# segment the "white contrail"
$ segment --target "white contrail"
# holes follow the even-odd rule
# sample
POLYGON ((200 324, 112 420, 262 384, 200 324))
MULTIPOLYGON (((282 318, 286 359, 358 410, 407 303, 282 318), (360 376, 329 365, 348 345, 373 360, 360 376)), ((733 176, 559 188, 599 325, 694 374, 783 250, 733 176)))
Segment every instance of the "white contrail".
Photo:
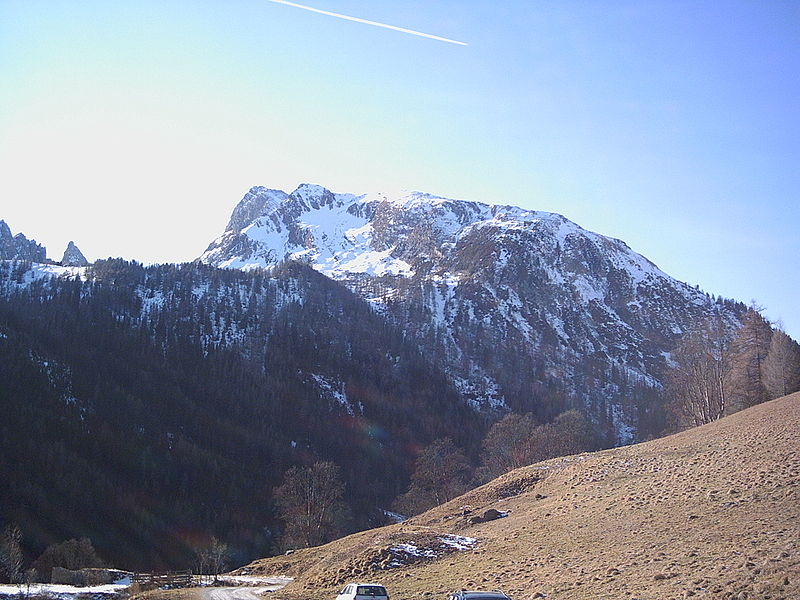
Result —
POLYGON ((467 43, 446 38, 434 35, 412 30, 387 24, 350 16, 342 14, 319 9, 299 4, 285 0, 267 0, 271 2, 290 6, 321 14, 355 22, 371 25, 401 32, 449 43, 466 46, 467 43))

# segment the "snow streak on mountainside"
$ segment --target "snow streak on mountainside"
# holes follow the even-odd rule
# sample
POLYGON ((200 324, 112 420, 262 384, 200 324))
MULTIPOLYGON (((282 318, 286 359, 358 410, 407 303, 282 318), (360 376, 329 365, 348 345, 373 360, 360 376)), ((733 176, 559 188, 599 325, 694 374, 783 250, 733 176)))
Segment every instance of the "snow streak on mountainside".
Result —
POLYGON ((441 361, 469 401, 482 408, 526 409, 540 386, 555 387, 592 403, 611 399, 629 384, 659 387, 667 357, 678 336, 712 314, 721 314, 733 326, 737 321, 736 310, 712 301, 707 295, 667 275, 621 241, 590 232, 558 214, 451 199, 415 192, 395 196, 338 194, 316 185, 304 184, 291 193, 254 186, 235 209, 225 232, 198 259, 213 266, 246 269, 269 267, 287 260, 301 261, 343 283, 401 323, 412 334, 436 346, 436 360, 441 361))

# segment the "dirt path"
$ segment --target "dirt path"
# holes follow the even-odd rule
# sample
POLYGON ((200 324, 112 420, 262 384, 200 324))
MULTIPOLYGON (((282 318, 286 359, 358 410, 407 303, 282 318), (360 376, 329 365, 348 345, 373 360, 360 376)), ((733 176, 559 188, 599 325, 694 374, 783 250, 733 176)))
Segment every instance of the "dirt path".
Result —
POLYGON ((231 578, 231 586, 217 587, 206 587, 201 589, 200 595, 202 600, 263 600, 260 594, 277 591, 286 585, 292 580, 285 578, 262 578, 254 579, 257 585, 248 584, 247 578, 241 577, 231 578))
POLYGON ((263 600, 259 595, 269 591, 274 591, 281 588, 264 586, 254 587, 249 586, 243 587, 223 587, 203 588, 201 594, 202 600, 263 600))

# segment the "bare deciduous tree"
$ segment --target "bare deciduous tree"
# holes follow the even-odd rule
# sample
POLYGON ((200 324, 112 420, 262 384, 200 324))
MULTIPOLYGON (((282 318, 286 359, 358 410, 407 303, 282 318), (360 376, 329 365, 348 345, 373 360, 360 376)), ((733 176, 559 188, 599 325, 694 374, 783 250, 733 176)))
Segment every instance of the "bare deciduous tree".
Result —
POLYGON ((672 358, 675 364, 669 376, 668 387, 674 407, 682 425, 697 426, 717 420, 725 414, 729 399, 732 368, 730 335, 722 322, 717 319, 712 319, 699 329, 687 335, 672 353, 672 358))
POLYGON ((18 526, 14 524, 10 524, 5 528, 0 544, 0 568, 11 583, 18 582, 23 560, 23 554, 21 546, 22 534, 18 526))
POLYGON ((230 554, 228 545, 222 542, 217 537, 212 537, 208 545, 197 547, 194 551, 195 553, 196 569, 199 575, 213 575, 215 582, 218 578, 219 574, 223 572, 227 565, 230 554))
POLYGON ((100 567, 104 565, 104 561, 97 554, 89 538, 71 539, 48 546, 36 560, 33 565, 43 577, 49 578, 54 567, 60 567, 71 570, 76 570, 84 568, 100 567))
POLYGON ((468 489, 472 474, 472 469, 468 460, 458 447, 448 438, 434 441, 423 450, 417 458, 408 491, 396 500, 395 508, 405 514, 417 514, 432 507, 448 501, 463 493, 468 489))
POLYGON ((736 411, 761 403, 767 399, 767 393, 764 378, 764 367, 770 344, 772 329, 769 323, 759 312, 764 308, 757 306, 754 301, 741 320, 742 325, 736 334, 731 348, 732 352, 732 396, 736 411))
POLYGON ((201 577, 201 582, 206 578, 202 577, 208 574, 209 566, 208 568, 209 562, 208 548, 204 546, 197 546, 192 550, 194 551, 195 567, 194 567, 197 574, 201 577))
POLYGON ((218 576, 227 566, 229 555, 229 549, 228 545, 223 543, 215 537, 212 537, 210 546, 208 550, 209 554, 209 564, 216 581, 218 576))
POLYGON ((31 590, 33 583, 37 581, 38 577, 38 571, 34 568, 28 568, 22 576, 22 581, 25 585, 26 589, 25 596, 30 598, 31 594, 31 590))
POLYGON ((491 426, 483 442, 483 450, 481 458, 483 464, 479 474, 482 480, 488 481, 504 473, 531 463, 533 454, 534 432, 538 425, 531 415, 523 415, 515 413, 510 413, 491 426))
POLYGON ((776 329, 773 333, 767 356, 764 365, 764 378, 769 398, 773 399, 800 390, 800 346, 780 329, 776 329))
POLYGON ((584 414, 576 410, 570 410, 560 414, 550 423, 539 425, 528 415, 510 414, 492 426, 484 441, 483 465, 478 472, 485 481, 513 469, 551 458, 599 449, 602 445, 600 437, 584 414))
POLYGON ((286 472, 282 485, 275 490, 274 494, 281 518, 285 523, 284 545, 301 545, 306 547, 316 546, 331 540, 344 531, 344 523, 345 507, 342 501, 344 489, 338 466, 331 462, 326 461, 304 468, 293 467, 286 472))

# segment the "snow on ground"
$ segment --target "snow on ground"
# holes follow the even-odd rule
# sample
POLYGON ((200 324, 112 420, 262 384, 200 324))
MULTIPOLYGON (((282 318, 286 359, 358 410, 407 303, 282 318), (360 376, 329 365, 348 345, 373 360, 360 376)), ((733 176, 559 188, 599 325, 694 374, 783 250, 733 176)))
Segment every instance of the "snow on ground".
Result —
POLYGON ((468 379, 453 373, 449 373, 454 386, 461 396, 466 399, 467 403, 477 410, 487 409, 502 411, 509 409, 502 394, 498 383, 474 364, 470 364, 471 370, 468 379))
MULTIPOLYGON (((126 591, 132 585, 129 577, 112 584, 81 587, 57 584, 33 584, 29 587, 25 585, 0 585, 0 597, 4 596, 25 598, 30 596, 41 595, 58 600, 74 600, 77 596, 89 594, 113 596, 126 591)), ((221 587, 209 587, 212 592, 208 597, 214 600, 251 600, 263 593, 276 591, 284 587, 294 579, 290 577, 280 576, 269 577, 242 575, 222 575, 217 578, 228 586, 221 587)))
POLYGON ((440 539, 444 544, 453 548, 459 551, 463 551, 470 550, 477 542, 476 538, 454 535, 451 534, 440 537, 440 539))
POLYGON ((612 418, 618 444, 622 446, 632 444, 635 440, 636 428, 626 421, 625 416, 620 406, 611 404, 612 418))
POLYGON ((433 558, 437 556, 437 553, 434 549, 422 547, 409 543, 404 543, 392 547, 392 551, 400 555, 404 555, 408 557, 427 558, 433 558))
POLYGON ((222 582, 240 586, 251 586, 268 587, 273 589, 279 589, 291 582, 294 578, 283 576, 274 576, 270 577, 243 575, 222 575, 217 578, 222 582))
POLYGON ((3 275, 6 279, 0 283, 10 289, 17 289, 29 287, 33 282, 54 277, 74 278, 85 279, 87 270, 87 267, 66 267, 52 264, 32 263, 27 267, 20 280, 16 280, 13 275, 16 269, 25 263, 21 261, 14 261, 4 260, 0 262, 4 265, 3 275))
POLYGON ((44 277, 61 277, 84 278, 87 270, 87 267, 66 267, 58 265, 33 263, 30 271, 30 279, 40 279, 44 277))
POLYGON ((29 588, 26 584, 18 585, 0 585, 0 596, 14 596, 27 597, 33 595, 45 595, 49 597, 64 600, 70 600, 76 596, 85 594, 102 595, 115 595, 127 589, 130 585, 130 579, 126 578, 117 583, 111 584, 93 586, 81 587, 57 584, 32 584, 29 588))
POLYGON ((242 575, 222 575, 217 578, 229 586, 207 586, 202 591, 201 596, 202 600, 261 600, 263 594, 279 590, 291 582, 294 578, 281 576, 265 577, 242 575))
POLYGON ((451 552, 471 550, 478 540, 473 538, 449 534, 444 534, 424 544, 419 542, 408 542, 395 545, 390 548, 392 559, 388 564, 388 568, 396 568, 425 559, 434 559, 451 552))
POLYGON ((397 513, 384 509, 382 509, 383 514, 393 523, 400 523, 406 521, 407 517, 397 513))
POLYGON ((316 374, 310 374, 320 391, 321 396, 329 399, 342 406, 349 415, 354 415, 355 411, 348 398, 345 392, 345 387, 343 383, 337 380, 332 380, 316 374))

